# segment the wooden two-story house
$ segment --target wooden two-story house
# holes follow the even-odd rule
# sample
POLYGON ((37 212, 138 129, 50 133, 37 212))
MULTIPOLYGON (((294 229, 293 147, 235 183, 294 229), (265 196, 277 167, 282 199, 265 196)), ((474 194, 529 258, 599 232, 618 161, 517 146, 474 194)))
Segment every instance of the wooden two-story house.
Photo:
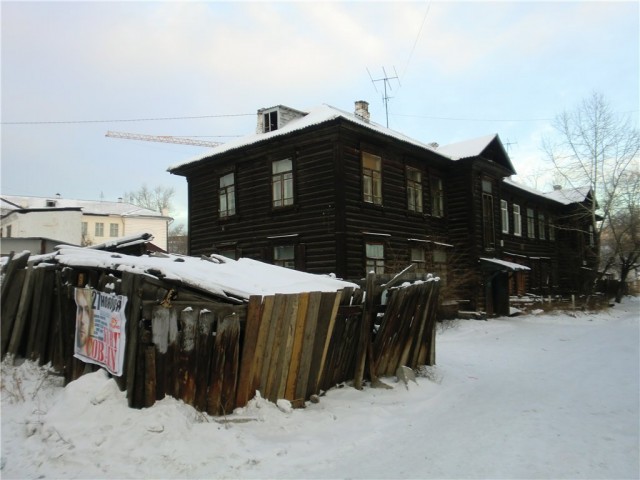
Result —
MULTIPOLYGON (((497 134, 444 147, 420 142, 370 121, 367 102, 358 101, 354 114, 325 105, 306 112, 280 106, 258 110, 257 132, 214 148, 204 155, 170 167, 169 172, 186 177, 188 184, 189 254, 194 255, 218 253, 234 258, 249 257, 313 273, 332 273, 341 278, 359 280, 372 270, 380 274, 395 274, 412 262, 418 274, 432 272, 441 277, 447 296, 470 301, 472 308, 485 309, 489 314, 508 312, 509 286, 517 274, 523 291, 527 286, 520 273, 533 270, 529 248, 509 244, 501 229, 501 204, 504 192, 519 191, 517 186, 506 186, 504 179, 516 172, 497 134)), ((537 211, 557 211, 567 205, 539 193, 537 211)))

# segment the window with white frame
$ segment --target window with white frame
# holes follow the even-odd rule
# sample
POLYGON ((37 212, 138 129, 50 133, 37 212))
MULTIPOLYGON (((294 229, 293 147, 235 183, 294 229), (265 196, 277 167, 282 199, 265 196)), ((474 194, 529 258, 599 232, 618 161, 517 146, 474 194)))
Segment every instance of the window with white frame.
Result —
POLYGON ((272 110, 274 111, 267 112, 263 114, 263 132, 267 132, 274 131, 278 129, 278 114, 277 110, 272 110))
POLYGON ((377 242, 367 242, 365 246, 366 264, 366 269, 367 273, 372 271, 377 274, 385 274, 384 253, 384 244, 377 242))
POLYGON ((531 208, 527 208, 527 232, 528 238, 533 239, 535 238, 535 221, 534 210, 531 208))
POLYGON ((516 204, 513 204, 513 214, 514 218, 513 233, 516 236, 521 236, 522 234, 522 222, 520 206, 516 204))
POLYGON ((408 210, 419 213, 422 213, 423 209, 422 184, 422 176, 420 170, 411 167, 407 167, 406 170, 407 194, 408 210))
POLYGON ((294 201, 293 182, 293 176, 292 159, 284 159, 272 162, 272 203, 273 207, 281 207, 293 205, 294 201))
POLYGON ((219 216, 223 218, 235 215, 236 211, 235 192, 235 177, 233 172, 224 175, 219 178, 219 216))
POLYGON ((110 237, 118 237, 119 235, 119 225, 116 223, 110 223, 110 237))
POLYGON ((505 200, 501 200, 501 217, 502 229, 502 233, 509 233, 509 219, 508 202, 505 200))
POLYGON ((363 190, 363 198, 364 202, 371 203, 375 205, 382 205, 382 190, 381 167, 381 157, 366 152, 362 152, 362 168, 363 190))
POLYGON ((88 234, 88 222, 83 222, 85 221, 81 222, 81 233, 84 237, 85 236, 88 234))
POLYGON ((96 222, 95 227, 95 236, 98 237, 103 237, 104 235, 104 223, 100 222, 96 222))

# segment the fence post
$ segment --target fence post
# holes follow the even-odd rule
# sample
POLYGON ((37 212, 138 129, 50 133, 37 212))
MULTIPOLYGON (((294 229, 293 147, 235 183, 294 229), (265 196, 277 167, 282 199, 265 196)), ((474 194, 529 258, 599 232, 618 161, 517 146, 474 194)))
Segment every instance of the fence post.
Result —
POLYGON ((365 365, 371 339, 371 330, 373 314, 373 307, 375 283, 375 272, 368 272, 366 279, 366 295, 361 324, 360 333, 357 349, 356 358, 356 364, 354 376, 354 387, 361 391, 364 375, 365 365))

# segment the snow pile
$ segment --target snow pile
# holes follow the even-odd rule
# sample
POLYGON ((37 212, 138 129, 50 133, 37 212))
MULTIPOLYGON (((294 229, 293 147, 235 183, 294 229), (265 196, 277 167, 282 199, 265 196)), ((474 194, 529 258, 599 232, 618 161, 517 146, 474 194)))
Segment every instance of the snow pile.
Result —
POLYGON ((62 389, 59 378, 28 361, 14 367, 8 359, 2 365, 2 478, 14 478, 595 478, 621 479, 640 478, 639 437, 639 305, 637 299, 628 299, 626 303, 597 314, 547 314, 477 321, 456 320, 438 331, 438 367, 429 367, 407 388, 394 378, 383 379, 393 390, 365 388, 362 392, 347 386, 330 390, 317 404, 308 403, 306 409, 291 409, 287 402, 270 403, 258 395, 245 406, 224 417, 213 418, 169 397, 144 410, 128 409, 125 394, 102 371, 86 375, 62 389))

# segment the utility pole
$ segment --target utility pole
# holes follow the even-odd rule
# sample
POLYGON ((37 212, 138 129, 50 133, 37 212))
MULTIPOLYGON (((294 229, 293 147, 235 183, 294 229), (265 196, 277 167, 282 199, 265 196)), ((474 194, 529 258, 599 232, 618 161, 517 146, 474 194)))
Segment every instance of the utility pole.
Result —
POLYGON ((387 128, 389 127, 388 112, 388 102, 390 98, 394 98, 388 95, 388 90, 392 90, 390 80, 394 79, 398 80, 398 84, 400 84, 399 78, 396 71, 394 66, 394 72, 395 76, 390 77, 387 73, 384 67, 382 67, 384 77, 377 79, 373 79, 367 67, 367 71, 377 93, 378 90, 375 85, 376 82, 383 82, 383 86, 384 92, 382 97, 385 108, 386 120, 386 124, 387 128))

